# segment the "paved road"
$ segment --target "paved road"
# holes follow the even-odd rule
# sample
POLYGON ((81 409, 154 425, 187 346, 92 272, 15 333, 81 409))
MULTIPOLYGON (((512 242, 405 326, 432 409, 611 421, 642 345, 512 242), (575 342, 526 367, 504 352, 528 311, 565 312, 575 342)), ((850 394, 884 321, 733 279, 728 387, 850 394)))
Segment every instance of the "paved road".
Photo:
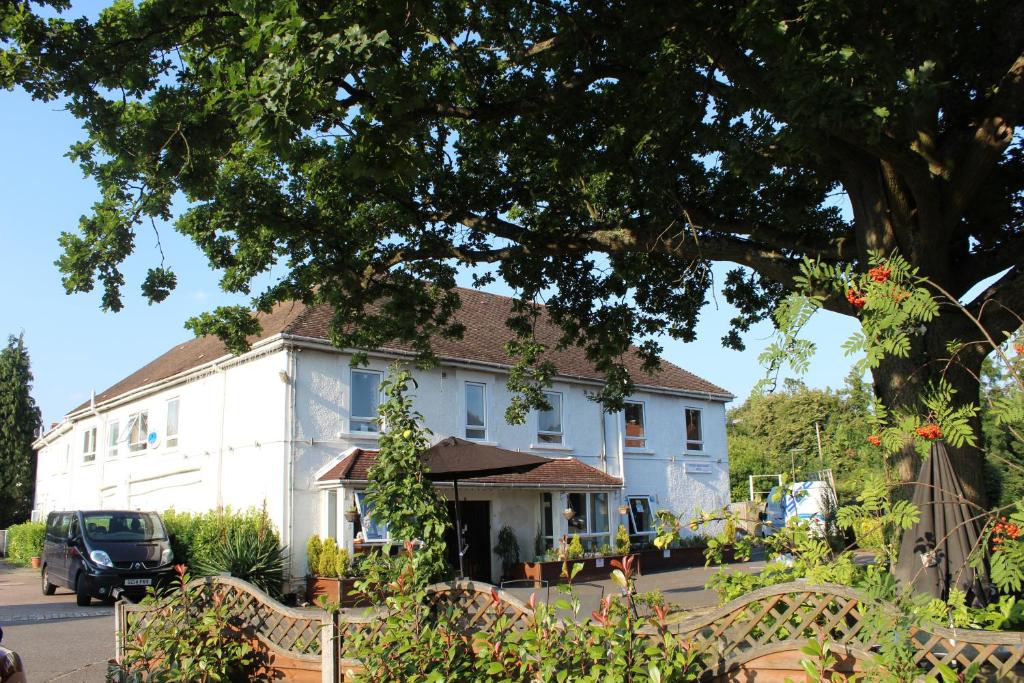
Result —
POLYGON ((38 571, 0 564, 0 623, 4 630, 3 644, 19 653, 24 663, 29 682, 36 683, 55 681, 62 683, 102 683, 105 679, 107 662, 114 654, 113 607, 96 601, 88 608, 77 607, 73 592, 59 588, 54 596, 45 596, 40 592, 38 571))

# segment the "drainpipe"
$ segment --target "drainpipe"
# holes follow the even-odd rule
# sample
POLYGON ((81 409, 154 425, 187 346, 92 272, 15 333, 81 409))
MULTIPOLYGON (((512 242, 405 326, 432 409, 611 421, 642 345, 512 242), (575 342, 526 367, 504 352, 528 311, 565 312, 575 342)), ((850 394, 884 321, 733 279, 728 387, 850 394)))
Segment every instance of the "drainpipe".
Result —
POLYGON ((622 506, 626 504, 626 480, 624 468, 624 441, 622 431, 622 421, 616 412, 616 425, 617 447, 619 471, 619 475, 623 482, 623 486, 620 490, 619 497, 620 498, 619 505, 622 506))
MULTIPOLYGON (((286 348, 288 378, 286 382, 286 421, 285 428, 286 432, 285 447, 285 485, 284 514, 287 521, 284 531, 285 536, 284 543, 285 547, 292 547, 294 512, 294 453, 296 394, 295 387, 297 368, 296 349, 286 348)), ((292 558, 296 555, 291 553, 292 558)))
POLYGON ((217 454, 216 471, 215 484, 216 482, 216 502, 218 510, 223 508, 223 471, 225 424, 226 416, 226 389, 227 379, 225 370, 221 365, 214 364, 214 370, 221 376, 222 386, 219 427, 219 442, 217 454))
POLYGON ((602 469, 606 474, 608 472, 607 457, 607 440, 606 435, 605 412, 602 406, 598 404, 598 411, 600 426, 601 443, 600 458, 602 469))

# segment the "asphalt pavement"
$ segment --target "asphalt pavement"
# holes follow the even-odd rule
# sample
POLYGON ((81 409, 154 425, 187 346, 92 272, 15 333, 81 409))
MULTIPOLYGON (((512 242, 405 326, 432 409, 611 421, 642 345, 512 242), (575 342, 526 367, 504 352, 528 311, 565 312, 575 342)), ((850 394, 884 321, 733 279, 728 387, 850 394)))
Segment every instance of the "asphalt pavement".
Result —
POLYGON ((77 607, 74 592, 59 587, 53 597, 41 594, 38 570, 16 567, 0 562, 0 624, 4 632, 3 645, 19 653, 24 664, 28 680, 32 683, 55 681, 62 683, 102 683, 105 679, 108 660, 114 656, 114 629, 113 606, 94 600, 91 607, 77 607))

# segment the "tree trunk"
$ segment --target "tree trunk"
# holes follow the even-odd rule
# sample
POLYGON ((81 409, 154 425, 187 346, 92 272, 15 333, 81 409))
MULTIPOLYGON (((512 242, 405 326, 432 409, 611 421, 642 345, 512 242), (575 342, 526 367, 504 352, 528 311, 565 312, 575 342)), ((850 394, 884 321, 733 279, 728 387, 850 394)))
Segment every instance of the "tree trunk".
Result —
MULTIPOLYGON (((906 358, 887 357, 873 372, 875 394, 890 411, 901 413, 912 412, 923 424, 929 417, 923 400, 930 387, 943 378, 956 392, 953 397, 954 406, 972 403, 978 405, 980 398, 980 373, 982 362, 991 349, 981 344, 966 344, 951 362, 948 346, 952 341, 969 342, 974 341, 970 328, 959 319, 963 315, 958 311, 944 310, 942 315, 929 324, 925 333, 914 337, 910 355, 906 358)), ((986 504, 984 453, 976 446, 965 445, 955 448, 947 442, 948 452, 968 498, 979 505, 986 504)), ((900 481, 911 483, 917 477, 920 459, 911 445, 892 458, 891 464, 900 481)), ((980 445, 982 420, 977 415, 971 422, 971 428, 980 445)))

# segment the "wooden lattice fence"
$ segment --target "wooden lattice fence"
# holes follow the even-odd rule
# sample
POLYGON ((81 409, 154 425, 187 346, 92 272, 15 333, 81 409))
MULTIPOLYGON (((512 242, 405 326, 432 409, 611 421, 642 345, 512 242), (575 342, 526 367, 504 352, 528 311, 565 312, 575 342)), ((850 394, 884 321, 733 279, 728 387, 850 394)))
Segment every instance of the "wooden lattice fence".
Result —
MULTIPOLYGON (((813 585, 798 581, 762 589, 698 616, 676 618, 669 629, 704 654, 708 666, 706 680, 755 680, 781 680, 799 673, 800 648, 812 640, 827 641, 840 661, 838 668, 850 674, 873 666, 877 648, 866 628, 867 610, 896 610, 893 606, 877 602, 852 589, 841 585, 813 585)), ((284 607, 251 585, 234 578, 211 577, 192 582, 205 587, 210 600, 215 595, 231 608, 233 626, 254 637, 266 651, 279 679, 335 683, 359 668, 358 662, 342 658, 343 641, 358 630, 374 628, 379 622, 373 610, 349 609, 332 614, 321 609, 284 607)), ((911 635, 916 661, 926 671, 941 663, 962 671, 977 662, 984 680, 1024 680, 1024 633, 951 629, 935 625, 913 629, 911 635)), ((528 626, 533 612, 522 601, 488 584, 461 581, 431 586, 426 595, 440 609, 452 609, 459 614, 462 628, 469 632, 489 629, 501 615, 508 617, 516 629, 528 626)), ((126 640, 152 623, 159 607, 117 604, 118 657, 126 640)), ((653 627, 645 633, 654 637, 653 627)))

